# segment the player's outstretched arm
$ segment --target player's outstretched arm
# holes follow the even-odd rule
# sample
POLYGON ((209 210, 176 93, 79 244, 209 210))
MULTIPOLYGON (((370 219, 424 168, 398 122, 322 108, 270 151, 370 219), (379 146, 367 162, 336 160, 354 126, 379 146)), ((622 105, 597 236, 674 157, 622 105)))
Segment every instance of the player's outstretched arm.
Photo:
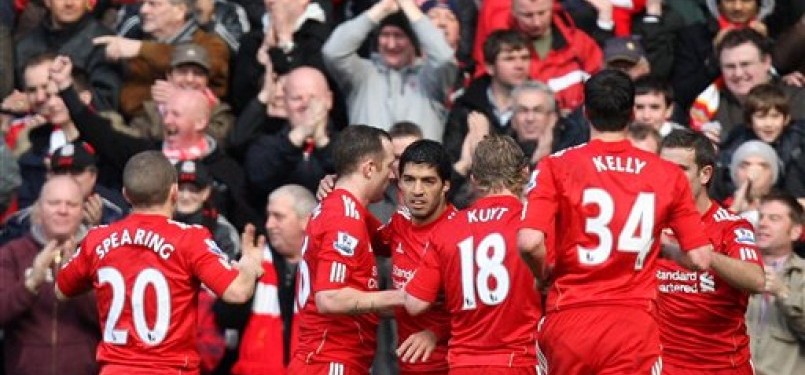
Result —
POLYGON ((319 312, 323 314, 358 314, 376 312, 380 312, 395 307, 403 305, 403 299, 402 292, 398 290, 393 290, 369 292, 359 290, 347 287, 339 289, 320 291, 315 294, 315 301, 319 312))
POLYGON ((253 295, 257 280, 263 274, 262 261, 262 250, 265 245, 265 237, 260 235, 255 242, 255 227, 248 223, 241 237, 242 256, 236 265, 239 271, 238 275, 226 289, 221 297, 225 302, 232 303, 246 303, 253 295))
POLYGON ((525 262, 536 279, 541 284, 545 281, 544 268, 544 263, 546 254, 545 239, 545 234, 541 231, 529 228, 521 228, 518 233, 518 246, 521 257, 525 262))
POLYGON ((711 266, 715 272, 732 286, 750 293, 760 293, 764 291, 765 279, 765 273, 761 266, 758 264, 729 257, 719 253, 714 253, 711 266))

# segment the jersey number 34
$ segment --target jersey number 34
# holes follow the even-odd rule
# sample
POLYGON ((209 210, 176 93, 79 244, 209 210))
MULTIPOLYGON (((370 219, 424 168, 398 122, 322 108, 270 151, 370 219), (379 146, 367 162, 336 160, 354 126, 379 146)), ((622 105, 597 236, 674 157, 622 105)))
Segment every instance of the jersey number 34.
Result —
POLYGON ((598 188, 588 188, 583 191, 582 201, 583 205, 594 204, 599 207, 598 216, 585 218, 585 232, 597 236, 599 241, 597 246, 588 248, 578 245, 578 252, 579 262, 584 265, 598 265, 603 263, 610 257, 613 247, 619 251, 637 253, 637 257, 634 269, 641 270, 651 247, 653 240, 652 236, 654 225, 655 199, 654 193, 640 192, 630 209, 626 220, 618 236, 617 243, 613 245, 613 234, 610 225, 616 209, 613 199, 606 190, 598 188))

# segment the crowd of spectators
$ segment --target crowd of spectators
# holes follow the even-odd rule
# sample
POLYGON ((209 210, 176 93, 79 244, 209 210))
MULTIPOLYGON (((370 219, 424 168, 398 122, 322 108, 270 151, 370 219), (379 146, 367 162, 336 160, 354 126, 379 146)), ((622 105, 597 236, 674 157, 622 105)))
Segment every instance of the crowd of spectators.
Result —
MULTIPOLYGON (((90 297, 53 308, 52 291, 33 299, 42 283, 53 279, 35 250, 49 245, 51 237, 85 233, 86 228, 119 220, 129 209, 120 192, 123 166, 130 157, 144 150, 160 150, 176 165, 181 189, 175 220, 207 226, 228 256, 238 257, 239 234, 249 222, 266 228, 278 273, 281 306, 268 312, 283 313, 286 363, 295 266, 297 242, 312 207, 299 206, 335 168, 331 140, 349 124, 364 124, 390 131, 398 158, 405 146, 422 137, 443 143, 453 160, 451 202, 461 209, 474 199, 466 181, 475 147, 488 133, 508 134, 518 142, 533 167, 544 156, 586 142, 591 135, 583 109, 584 81, 602 68, 623 70, 636 82, 636 97, 630 138, 642 148, 657 152, 664 136, 681 127, 704 133, 719 150, 710 195, 760 228, 770 225, 761 208, 775 204, 765 196, 783 191, 805 205, 805 60, 800 54, 805 44, 805 1, 745 0, 72 0, 18 0, 0 2, 0 244, 0 326, 5 332, 3 368, 9 373, 39 373, 44 362, 78 373, 95 369, 82 360, 99 338, 85 328, 99 319, 83 310, 90 297), (36 339, 72 354, 55 358, 26 349, 36 339), (27 272, 37 277, 13 290, 27 272), (57 312, 63 327, 44 318, 57 312), (55 342, 41 330, 60 332, 55 342), (59 175, 75 176, 75 187, 59 175)), ((199 349, 214 359, 205 363, 205 373, 228 373, 241 354, 257 349, 241 341, 251 309, 216 302, 207 304, 216 318, 207 321, 220 336, 199 349)), ((774 316, 787 341, 799 346, 798 359, 757 360, 759 372, 785 374, 764 367, 786 362, 794 369, 805 369, 805 316, 789 308, 774 316)), ((394 187, 372 209, 380 220, 387 221, 397 203, 394 187)), ((374 368, 382 374, 393 371, 383 359, 384 347, 374 368)), ((233 368, 248 374, 250 356, 233 368)), ((802 280, 802 259, 785 265, 797 269, 802 280)), ((268 313, 255 305, 254 314, 268 313)))

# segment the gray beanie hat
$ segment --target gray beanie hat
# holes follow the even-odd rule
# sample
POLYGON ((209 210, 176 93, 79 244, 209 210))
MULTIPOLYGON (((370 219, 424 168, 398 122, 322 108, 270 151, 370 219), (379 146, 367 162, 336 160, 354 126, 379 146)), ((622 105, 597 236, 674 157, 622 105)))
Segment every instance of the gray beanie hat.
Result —
POLYGON ((775 184, 779 178, 781 162, 774 149, 766 143, 758 140, 750 140, 742 144, 735 150, 730 163, 730 173, 733 183, 738 184, 737 177, 738 168, 743 160, 750 156, 758 156, 764 159, 769 164, 772 175, 772 184, 775 184))

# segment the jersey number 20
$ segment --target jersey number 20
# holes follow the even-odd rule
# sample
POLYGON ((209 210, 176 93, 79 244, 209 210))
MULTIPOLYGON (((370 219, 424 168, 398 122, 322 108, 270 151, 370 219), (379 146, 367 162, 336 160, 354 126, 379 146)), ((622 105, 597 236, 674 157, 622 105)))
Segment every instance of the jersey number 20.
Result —
POLYGON ((459 243, 461 270, 461 279, 463 295, 463 303, 462 310, 471 310, 477 308, 476 294, 485 305, 492 306, 502 303, 509 291, 510 285, 509 274, 503 263, 506 253, 506 243, 501 233, 491 233, 482 239, 477 246, 474 246, 474 237, 468 237, 459 243), (494 280, 495 284, 494 289, 490 288, 490 279, 494 280))
MULTIPOLYGON (((167 280, 161 272, 153 268, 146 268, 137 275, 134 282, 131 299, 132 317, 135 330, 141 341, 149 345, 156 345, 162 342, 166 337, 170 322, 171 308, 171 297, 167 280), (156 317, 154 327, 149 327, 145 317, 144 304, 146 288, 150 285, 154 288, 156 300, 156 317)), ((124 277, 115 267, 103 267, 98 270, 98 280, 100 284, 108 283, 112 289, 112 298, 105 325, 103 335, 104 342, 119 345, 126 345, 128 337, 128 331, 115 328, 121 315, 124 306, 126 294, 126 287, 124 277)))
MULTIPOLYGON (((589 188, 584 190, 582 200, 584 205, 593 204, 599 206, 599 214, 595 217, 586 217, 585 222, 585 232, 597 236, 599 240, 598 246, 587 248, 578 245, 579 263, 586 265, 598 265, 603 263, 610 257, 613 246, 613 234, 609 226, 615 211, 613 199, 607 191, 599 188, 589 188)), ((628 216, 618 237, 616 245, 618 251, 638 253, 634 269, 639 270, 643 268, 643 264, 653 241, 652 235, 654 224, 654 216, 655 206, 654 193, 640 192, 637 197, 629 212, 628 216)))

